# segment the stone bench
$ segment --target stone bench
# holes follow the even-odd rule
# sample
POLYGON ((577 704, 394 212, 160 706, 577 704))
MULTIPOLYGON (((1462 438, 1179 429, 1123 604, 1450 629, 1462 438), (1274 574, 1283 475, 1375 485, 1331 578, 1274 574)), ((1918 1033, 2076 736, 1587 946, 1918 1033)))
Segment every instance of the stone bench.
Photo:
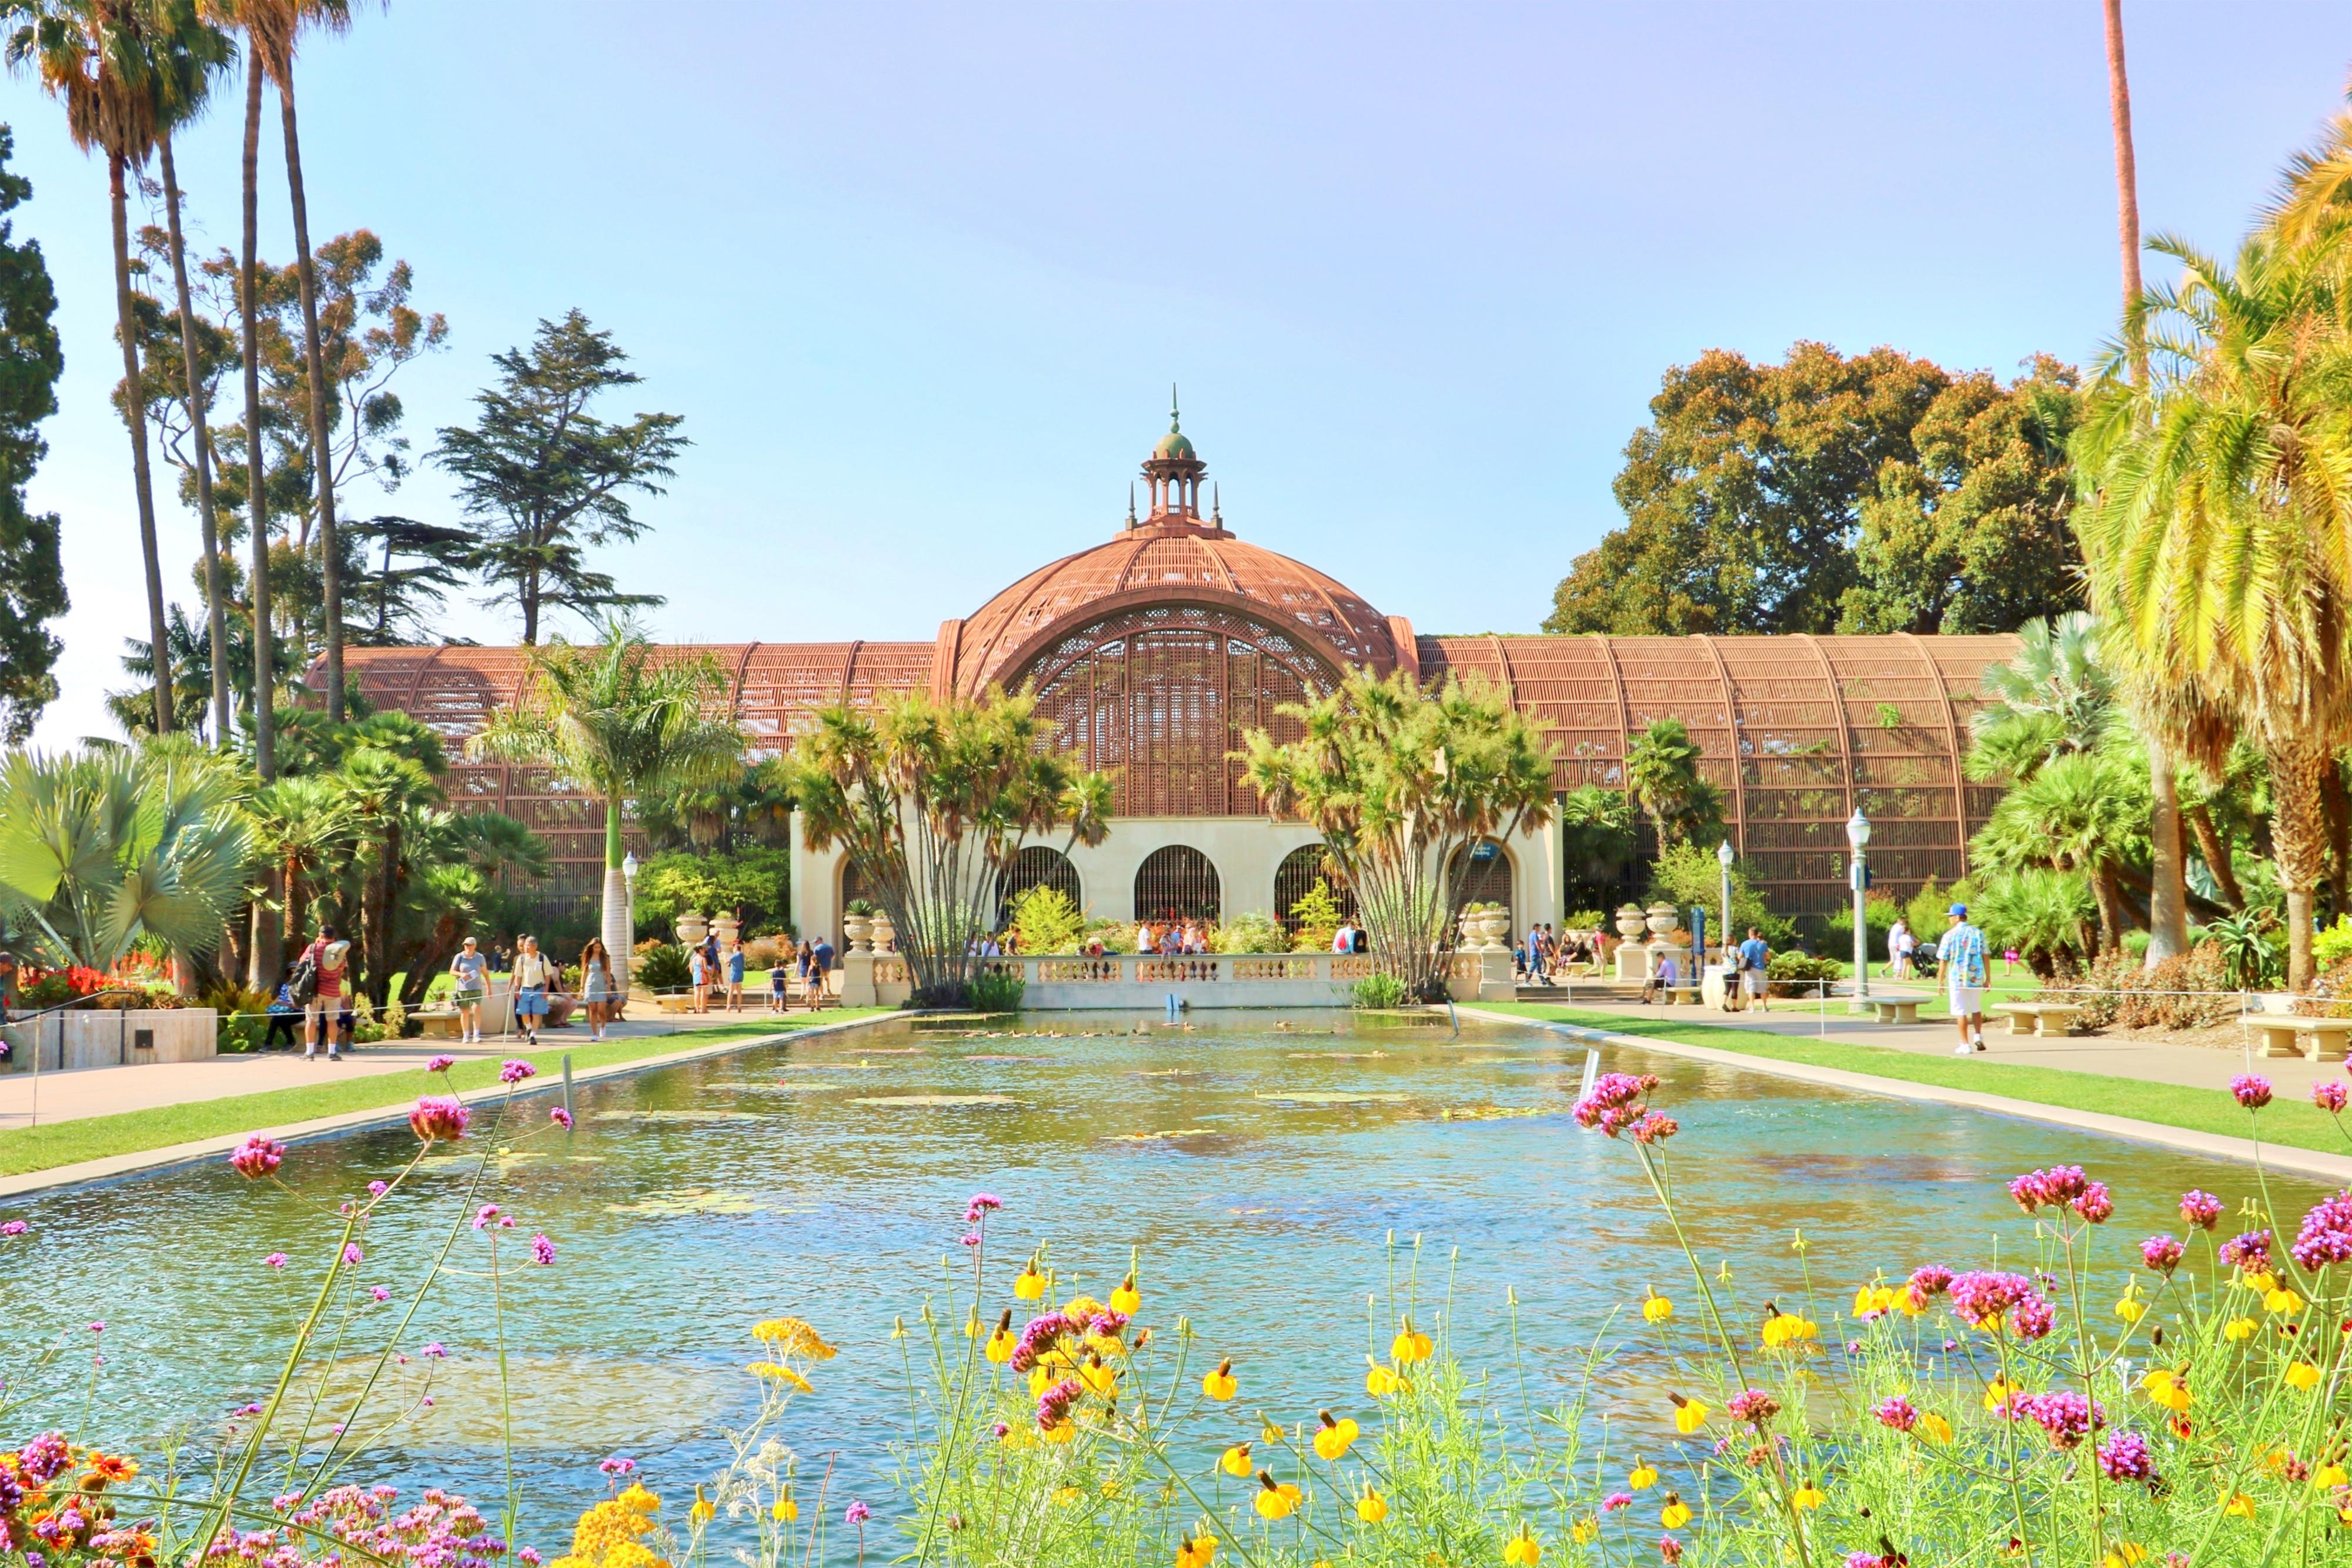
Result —
POLYGON ((2268 1058, 2303 1057, 2314 1061, 2346 1060, 2347 1036, 2352 1036, 2352 1019, 2309 1018, 2286 1015, 2254 1015, 2244 1019, 2248 1028, 2259 1033, 2263 1041, 2256 1054, 2268 1058))
POLYGON ((2084 1010, 2081 1005, 2053 1002, 2020 1002, 1997 1004, 1989 1010, 2008 1015, 2012 1034, 2046 1037, 2072 1035, 2075 1019, 2084 1010))
POLYGON ((1906 995, 1874 995, 1865 998, 1866 1004, 1873 1009, 1876 1021, 1881 1024, 1915 1024, 1919 1022, 1918 1009, 1925 998, 1906 995))

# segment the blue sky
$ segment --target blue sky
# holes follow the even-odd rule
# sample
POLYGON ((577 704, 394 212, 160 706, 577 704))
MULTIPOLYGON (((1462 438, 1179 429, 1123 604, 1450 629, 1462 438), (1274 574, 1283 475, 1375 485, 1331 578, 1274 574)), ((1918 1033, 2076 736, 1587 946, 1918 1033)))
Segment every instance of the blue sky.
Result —
MULTIPOLYGON (((1664 370, 1717 344, 1773 357, 1800 337, 2010 372, 2036 350, 2084 360, 2113 328, 2118 259, 2097 0, 1965 5, 675 5, 404 0, 308 47, 299 74, 314 237, 365 225, 415 267, 417 303, 449 317, 450 350, 403 374, 412 434, 464 420, 490 356, 572 305, 615 333, 646 379, 635 407, 683 413, 694 443, 668 495, 641 505, 656 531, 600 562, 633 589, 668 595, 655 629, 697 641, 927 638, 1028 568, 1109 534, 1175 383, 1235 531, 1319 566, 1424 632, 1533 631, 1570 559, 1619 520, 1608 485, 1664 370)), ((42 241, 58 281, 69 366, 35 501, 64 514, 73 614, 44 745, 101 732, 124 631, 144 629, 125 436, 104 401, 115 377, 103 167, 67 145, 55 107, 14 78, 0 89, 35 195, 16 226, 42 241)), ((2145 222, 2221 247, 2235 240, 2284 156, 2341 102, 2352 25, 2341 5, 2127 4, 2145 222)), ((181 149, 200 246, 235 243, 239 90, 181 149)), ((392 498, 353 495, 345 509, 457 520, 442 477, 427 468, 392 498)), ((289 250, 274 103, 264 148, 266 255, 289 250)), ((168 504, 163 522, 168 585, 185 601, 196 525, 168 504)), ((512 613, 453 605, 451 629, 481 641, 512 640, 512 613)))

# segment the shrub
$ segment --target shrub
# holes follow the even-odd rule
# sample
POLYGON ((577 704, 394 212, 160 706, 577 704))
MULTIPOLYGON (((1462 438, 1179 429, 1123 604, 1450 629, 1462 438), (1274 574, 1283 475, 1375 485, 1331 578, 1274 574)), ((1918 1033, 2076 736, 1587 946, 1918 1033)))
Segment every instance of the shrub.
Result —
POLYGON ((1007 923, 1018 941, 1018 951, 1026 954, 1062 954, 1076 952, 1087 925, 1082 913, 1066 893, 1054 886, 1040 883, 1028 889, 1013 899, 1007 923))
POLYGON ((1823 993, 1821 982, 1834 982, 1844 977, 1845 967, 1836 959, 1814 956, 1799 951, 1775 952, 1769 958, 1767 971, 1770 992, 1773 996, 1814 998, 1823 993))
MULTIPOLYGON (((1700 904, 1710 910, 1710 923, 1720 919, 1722 871, 1715 853, 1685 841, 1669 845, 1652 867, 1651 902, 1664 901, 1680 909, 1700 904)), ((1736 861, 1732 868, 1732 917, 1735 934, 1742 936, 1750 925, 1759 929, 1769 945, 1777 947, 1792 945, 1798 936, 1794 924, 1773 913, 1748 880, 1744 863, 1736 861)), ((1613 920, 1601 927, 1613 930, 1613 920)))
POLYGON ((782 950, 780 942, 772 936, 758 936, 742 945, 748 968, 761 969, 772 967, 780 956, 782 950))
POLYGON ((790 857, 787 850, 752 846, 724 853, 699 854, 679 852, 651 856, 639 873, 636 893, 637 935, 667 940, 673 934, 677 915, 689 907, 708 915, 716 911, 740 908, 747 931, 774 927, 788 920, 790 906, 790 857))
POLYGON ((966 1002, 972 1009, 992 1013, 1019 1012, 1025 996, 1025 976, 1020 968, 986 970, 975 976, 966 986, 966 1002))
POLYGON ((1287 912, 1296 927, 1295 951, 1328 951, 1342 917, 1342 910, 1328 881, 1319 876, 1287 912))
MULTIPOLYGON (((1879 964, 1885 962, 1887 936, 1896 918, 1903 915, 1903 906, 1884 894, 1868 894, 1865 905, 1865 954, 1871 963, 1879 964)), ((1850 901, 1826 920, 1824 926, 1824 949, 1850 963, 1853 946, 1853 919, 1850 901)), ((1929 929, 1930 936, 1945 925, 1941 918, 1929 929)))
POLYGON ((1351 1006, 1363 1009, 1380 1009, 1402 1007, 1409 1000, 1408 988, 1402 977, 1381 971, 1356 981, 1351 988, 1351 1006))
POLYGON ((2339 915, 2336 923, 2315 933, 2313 945, 2315 967, 2326 969, 2352 956, 2352 915, 2339 915))
POLYGON ((1280 924, 1264 914, 1250 913, 1237 916, 1213 932, 1212 946, 1214 951, 1231 954, 1264 954, 1285 953, 1292 950, 1292 938, 1280 924))
POLYGON ((669 943, 640 944, 635 984, 646 989, 656 991, 678 990, 691 985, 691 969, 685 950, 677 945, 669 943))

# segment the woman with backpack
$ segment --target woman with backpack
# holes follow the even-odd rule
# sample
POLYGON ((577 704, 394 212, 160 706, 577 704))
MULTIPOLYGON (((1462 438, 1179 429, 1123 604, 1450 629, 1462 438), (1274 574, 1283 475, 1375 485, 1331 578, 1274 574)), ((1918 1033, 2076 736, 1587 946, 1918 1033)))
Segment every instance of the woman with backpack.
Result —
POLYGON ((346 989, 346 970, 350 944, 338 938, 337 928, 331 923, 321 923, 318 936, 298 959, 288 988, 290 998, 303 1007, 305 1017, 305 1061, 316 1060, 321 1028, 327 1035, 328 1059, 332 1063, 341 1061, 341 1032, 346 989))

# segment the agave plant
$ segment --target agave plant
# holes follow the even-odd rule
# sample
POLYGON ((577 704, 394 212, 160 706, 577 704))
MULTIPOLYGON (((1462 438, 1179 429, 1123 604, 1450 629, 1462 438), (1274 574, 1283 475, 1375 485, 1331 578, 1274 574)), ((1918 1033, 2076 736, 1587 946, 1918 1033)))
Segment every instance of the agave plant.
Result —
POLYGON ((0 906, 32 932, 47 962, 110 969, 140 940, 152 937, 186 955, 214 952, 224 937, 224 921, 240 901, 253 846, 233 788, 218 768, 201 766, 167 750, 151 757, 110 750, 56 757, 19 751, 0 763, 0 906))

